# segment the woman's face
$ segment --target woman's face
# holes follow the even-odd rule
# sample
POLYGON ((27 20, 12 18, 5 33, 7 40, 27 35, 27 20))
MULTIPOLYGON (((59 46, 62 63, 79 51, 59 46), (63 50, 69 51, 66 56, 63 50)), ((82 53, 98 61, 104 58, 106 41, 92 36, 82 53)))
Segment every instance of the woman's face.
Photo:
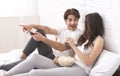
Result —
POLYGON ((77 27, 79 19, 77 18, 73 15, 68 15, 68 17, 66 21, 65 21, 68 29, 70 30, 74 30, 73 31, 77 29, 77 27))

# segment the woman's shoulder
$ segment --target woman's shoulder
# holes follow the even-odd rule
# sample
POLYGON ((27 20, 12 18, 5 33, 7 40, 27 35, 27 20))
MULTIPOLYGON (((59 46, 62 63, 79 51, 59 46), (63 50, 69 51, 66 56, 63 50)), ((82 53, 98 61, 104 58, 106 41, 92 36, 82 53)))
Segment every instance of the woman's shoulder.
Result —
POLYGON ((104 42, 104 38, 103 37, 99 35, 99 36, 96 37, 94 41, 94 43, 97 42, 104 42))
POLYGON ((101 40, 105 40, 104 39, 102 36, 98 35, 95 40, 99 40, 97 39, 101 40))

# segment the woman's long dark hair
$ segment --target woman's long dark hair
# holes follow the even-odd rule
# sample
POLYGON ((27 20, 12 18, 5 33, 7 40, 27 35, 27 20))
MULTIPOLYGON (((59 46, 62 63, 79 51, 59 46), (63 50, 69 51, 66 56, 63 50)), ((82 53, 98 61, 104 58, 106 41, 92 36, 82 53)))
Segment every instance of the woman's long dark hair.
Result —
POLYGON ((90 41, 85 45, 85 48, 89 48, 87 47, 90 46, 92 43, 93 45, 93 42, 97 36, 103 36, 104 32, 104 29, 102 17, 97 13, 89 13, 91 14, 87 14, 85 17, 85 29, 83 33, 80 37, 78 41, 78 44, 76 45, 83 45, 81 44, 85 43, 86 40, 90 41))

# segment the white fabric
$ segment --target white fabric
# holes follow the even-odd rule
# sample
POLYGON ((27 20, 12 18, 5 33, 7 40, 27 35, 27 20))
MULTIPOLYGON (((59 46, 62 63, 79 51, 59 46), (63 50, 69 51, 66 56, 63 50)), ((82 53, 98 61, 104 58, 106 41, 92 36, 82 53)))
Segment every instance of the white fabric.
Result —
MULTIPOLYGON (((58 29, 58 42, 65 43, 66 40, 64 40, 68 37, 72 37, 75 43, 77 44, 77 42, 79 38, 82 33, 83 32, 79 29, 74 30, 76 31, 69 30, 66 28, 60 28, 62 29, 58 29)), ((61 56, 65 55, 66 56, 74 54, 73 53, 73 51, 71 50, 66 50, 63 52, 57 51, 56 50, 54 54, 57 56, 61 56)))
POLYGON ((79 38, 82 33, 83 32, 79 29, 73 30, 75 31, 69 30, 66 28, 60 28, 62 29, 58 29, 58 37, 59 39, 58 40, 62 43, 63 43, 67 40, 64 40, 68 37, 72 37, 76 45, 79 38))
MULTIPOLYGON (((0 65, 4 64, 8 64, 13 62, 19 60, 22 53, 23 49, 15 49, 11 50, 9 52, 5 53, 0 53, 0 65)), ((38 54, 37 49, 28 57, 30 57, 34 54, 38 54)), ((1 76, 1 74, 2 74, 4 70, 0 69, 0 75, 1 76)))
MULTIPOLYGON (((76 59, 75 63, 84 69, 85 69, 86 72, 89 73, 91 69, 92 65, 90 66, 88 66, 85 64, 83 62, 77 55, 75 55, 75 59, 76 59)), ((88 47, 88 49, 84 49, 85 42, 83 45, 79 46, 78 47, 82 53, 84 53, 86 55, 90 54, 91 50, 92 52, 92 47, 88 47)))
POLYGON ((116 54, 112 52, 105 50, 104 49, 96 63, 92 69, 90 73, 90 76, 112 76, 113 74, 117 69, 119 65, 120 61, 120 55, 118 54, 116 54))
MULTIPOLYGON (((6 53, 0 53, 0 65, 5 64, 6 64, 19 60, 22 53, 23 49, 14 49, 6 53)), ((35 53, 39 53, 37 51, 37 48, 29 57, 35 53)))
MULTIPOLYGON (((120 61, 120 55, 116 54, 106 50, 103 50, 103 51, 97 61, 93 68, 91 69, 90 74, 89 76, 112 76, 112 75, 116 70, 118 68, 120 61)), ((22 49, 14 49, 9 52, 7 53, 1 53, 0 56, 0 64, 4 64, 5 62, 5 64, 16 60, 19 59, 20 56, 22 52, 22 49)), ((35 53, 37 53, 37 51, 35 51, 35 52, 31 54, 31 55, 35 53)))
POLYGON ((22 54, 22 49, 14 49, 9 52, 5 53, 0 53, 0 65, 10 63, 15 61, 20 58, 21 52, 22 54))

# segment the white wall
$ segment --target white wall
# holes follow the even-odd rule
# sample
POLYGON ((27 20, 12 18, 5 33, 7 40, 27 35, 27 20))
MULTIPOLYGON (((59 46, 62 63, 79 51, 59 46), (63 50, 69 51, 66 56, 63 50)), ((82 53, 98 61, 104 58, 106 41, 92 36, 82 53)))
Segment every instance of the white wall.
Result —
POLYGON ((38 17, 34 16, 27 16, 23 17, 22 18, 20 17, 1 17, 0 20, 0 36, 1 34, 0 39, 0 52, 4 52, 9 51, 13 49, 23 49, 28 41, 30 37, 30 35, 28 34, 23 33, 22 28, 18 25, 23 24, 29 24, 33 23, 38 24, 38 17))
POLYGON ((37 16, 38 14, 38 10, 37 12, 38 9, 37 8, 38 4, 37 6, 37 0, 0 0, 0 17, 9 17, 24 16, 37 16))
POLYGON ((78 7, 78 2, 77 1, 79 0, 74 1, 76 0, 38 0, 38 13, 39 11, 38 15, 40 16, 40 24, 49 25, 53 27, 64 27, 65 25, 63 17, 64 13, 66 10, 66 9, 71 8, 78 8, 77 5, 78 7))
POLYGON ((4 52, 9 51, 13 49, 23 49, 25 46, 29 38, 29 35, 27 35, 23 33, 21 28, 18 26, 21 24, 27 24, 34 23, 38 24, 39 23, 38 20, 39 20, 38 13, 38 7, 37 3, 38 5, 37 1, 39 0, 0 0, 0 36, 1 34, 0 39, 0 52, 4 52))

